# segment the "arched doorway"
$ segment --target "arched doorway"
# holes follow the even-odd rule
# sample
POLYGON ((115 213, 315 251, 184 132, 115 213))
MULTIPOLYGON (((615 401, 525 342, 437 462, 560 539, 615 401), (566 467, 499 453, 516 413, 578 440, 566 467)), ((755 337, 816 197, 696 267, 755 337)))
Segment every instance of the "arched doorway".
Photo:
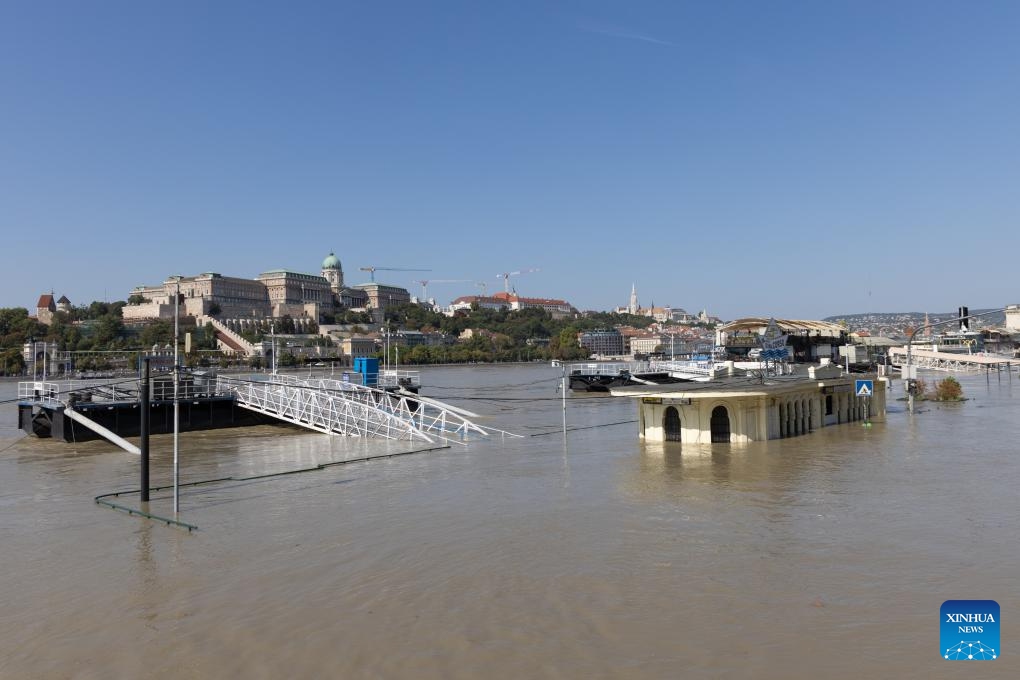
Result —
POLYGON ((675 407, 670 406, 666 408, 663 419, 663 423, 664 437, 665 441, 681 442, 681 423, 678 411, 675 407))
POLYGON ((713 409, 710 422, 711 432, 711 443, 730 443, 730 421, 726 407, 722 406, 718 406, 713 409))

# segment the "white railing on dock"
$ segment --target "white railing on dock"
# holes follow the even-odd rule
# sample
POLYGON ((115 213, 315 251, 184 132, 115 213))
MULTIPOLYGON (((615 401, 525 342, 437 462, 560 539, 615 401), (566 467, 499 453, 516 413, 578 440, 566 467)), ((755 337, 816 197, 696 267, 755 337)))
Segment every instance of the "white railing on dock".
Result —
POLYGON ((664 372, 675 378, 694 377, 711 378, 717 375, 716 361, 708 360, 697 361, 677 360, 653 361, 649 363, 649 371, 659 373, 664 372))
POLYGON ((378 386, 383 388, 394 387, 421 387, 420 371, 416 371, 396 369, 381 369, 378 375, 378 386))
POLYGON ((567 365, 567 375, 606 376, 616 376, 626 373, 638 373, 647 371, 647 362, 591 362, 589 363, 576 363, 567 365))
POLYGON ((46 404, 55 404, 62 403, 60 385, 54 382, 32 381, 18 382, 18 397, 19 401, 46 404))
POLYGON ((372 436, 393 439, 421 440, 432 443, 431 434, 447 439, 464 436, 472 432, 487 435, 485 430, 468 420, 465 412, 410 393, 393 392, 352 383, 321 378, 303 379, 290 376, 275 375, 266 380, 221 379, 225 385, 230 384, 240 406, 321 432, 349 436, 372 436))
POLYGON ((567 375, 604 376, 618 376, 622 374, 638 375, 648 373, 667 373, 673 377, 688 378, 694 377, 711 378, 717 374, 716 362, 709 360, 699 361, 677 360, 661 360, 646 362, 598 362, 569 364, 567 368, 567 375))
MULTIPOLYGON (((106 381, 86 380, 69 380, 57 382, 41 382, 35 381, 19 382, 18 387, 19 401, 38 403, 66 403, 72 400, 82 402, 124 402, 137 401, 140 394, 140 380, 119 380, 112 384, 106 381)), ((201 377, 196 380, 189 374, 184 373, 178 386, 178 398, 183 399, 231 395, 230 389, 219 385, 217 376, 201 377)), ((167 401, 173 399, 173 389, 169 374, 160 374, 150 379, 150 396, 153 401, 167 401)))

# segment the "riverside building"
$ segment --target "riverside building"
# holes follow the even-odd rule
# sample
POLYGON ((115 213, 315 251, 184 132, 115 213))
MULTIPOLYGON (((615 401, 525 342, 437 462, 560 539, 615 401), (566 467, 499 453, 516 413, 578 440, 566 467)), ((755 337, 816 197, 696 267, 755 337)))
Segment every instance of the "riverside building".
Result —
POLYGON ((823 427, 858 421, 880 422, 885 420, 888 382, 874 374, 847 374, 827 360, 816 366, 784 366, 791 374, 761 377, 753 372, 733 369, 733 362, 729 362, 730 376, 706 383, 611 388, 612 395, 635 398, 639 419, 638 430, 640 439, 653 442, 706 443, 744 443, 804 435, 823 427))

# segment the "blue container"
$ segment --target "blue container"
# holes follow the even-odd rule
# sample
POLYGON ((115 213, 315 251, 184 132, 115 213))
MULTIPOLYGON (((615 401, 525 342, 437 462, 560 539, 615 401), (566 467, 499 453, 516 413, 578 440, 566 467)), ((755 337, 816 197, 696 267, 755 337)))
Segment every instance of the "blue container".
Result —
POLYGON ((374 357, 358 357, 354 359, 353 367, 354 371, 361 374, 363 379, 362 384, 368 386, 374 386, 378 384, 379 367, 379 359, 374 357))

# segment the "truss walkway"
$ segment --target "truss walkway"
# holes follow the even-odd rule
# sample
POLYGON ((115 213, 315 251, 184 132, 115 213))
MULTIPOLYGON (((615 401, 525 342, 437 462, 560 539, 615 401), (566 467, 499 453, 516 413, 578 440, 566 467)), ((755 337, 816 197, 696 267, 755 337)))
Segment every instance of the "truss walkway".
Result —
MULTIPOLYGON (((921 349, 914 347, 911 351, 911 364, 919 368, 954 372, 997 371, 1005 370, 1009 373, 1017 360, 1008 358, 976 354, 968 354, 952 353, 921 349)), ((892 364, 900 366, 906 363, 907 347, 889 348, 888 354, 892 364)))
POLYGON ((653 372, 667 372, 671 377, 700 382, 706 382, 724 373, 725 369, 718 365, 713 361, 662 360, 649 362, 648 371, 653 372))
POLYGON ((300 378, 275 374, 267 380, 246 380, 222 376, 218 378, 220 386, 231 391, 241 407, 320 432, 348 436, 369 436, 434 443, 434 438, 452 441, 463 439, 472 433, 487 436, 488 432, 468 419, 475 414, 408 392, 395 392, 324 378, 300 378))

